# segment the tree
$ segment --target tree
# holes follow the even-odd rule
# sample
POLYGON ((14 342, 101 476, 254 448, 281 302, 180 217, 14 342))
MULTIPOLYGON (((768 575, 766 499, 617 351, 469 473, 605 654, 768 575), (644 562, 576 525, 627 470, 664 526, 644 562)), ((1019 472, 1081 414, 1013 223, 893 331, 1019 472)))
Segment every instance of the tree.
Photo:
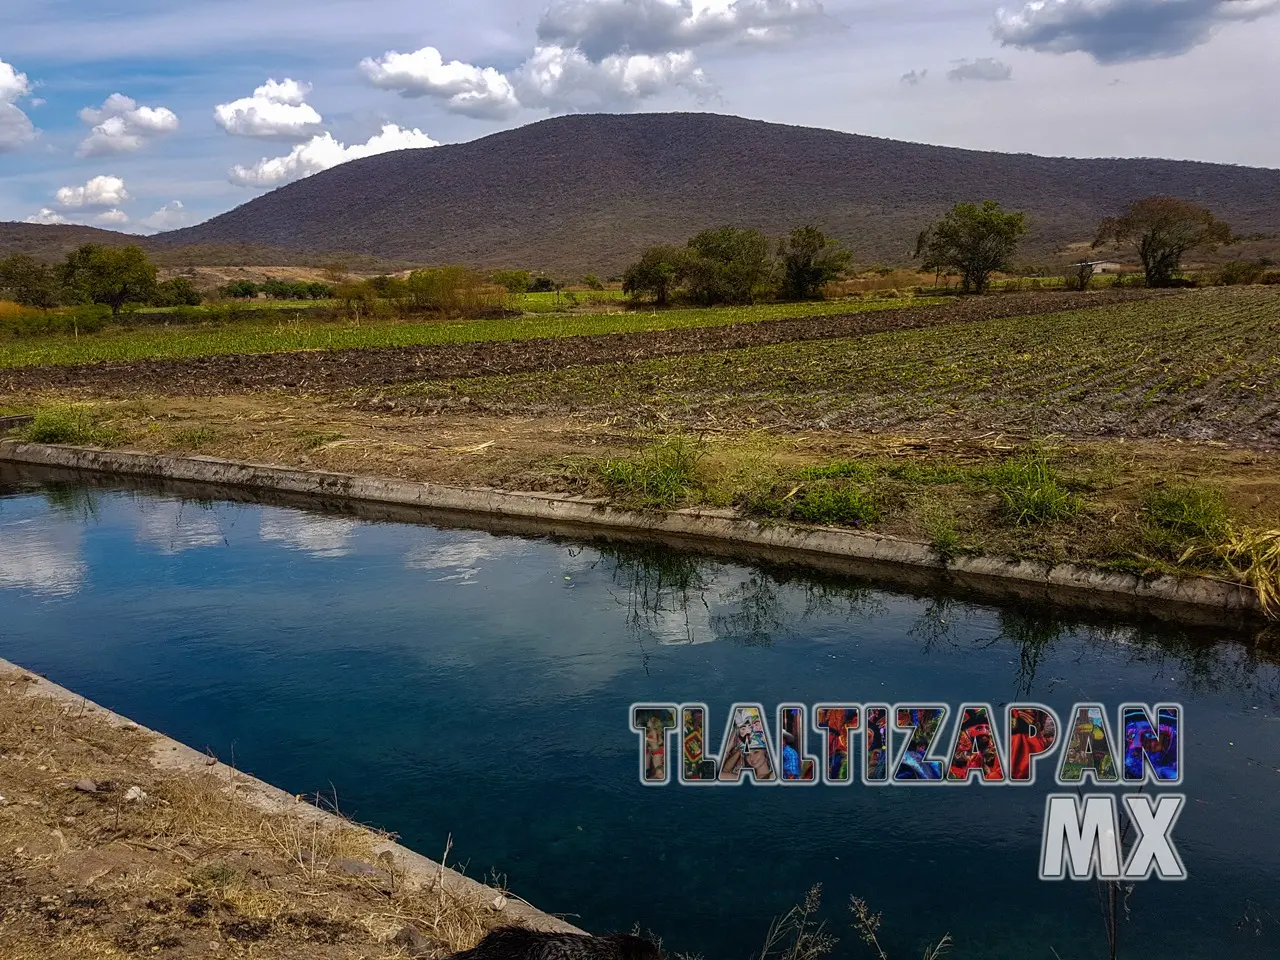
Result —
POLYGON ((986 200, 980 207, 971 203, 959 203, 934 225, 921 232, 917 238, 916 257, 924 256, 924 269, 953 270, 960 274, 963 292, 985 293, 992 272, 1009 269, 1018 241, 1026 231, 1026 217, 1022 212, 1004 212, 996 201, 986 200))
POLYGON ((187 306, 199 306, 202 302, 203 297, 188 278, 179 276, 157 283, 151 302, 156 306, 166 307, 187 306))
POLYGON ((0 291, 5 291, 14 302, 29 307, 50 308, 60 304, 62 297, 62 290, 56 272, 48 266, 37 261, 29 255, 18 254, 0 260, 0 291))
POLYGON ((1096 263, 1084 260, 1069 265, 1064 274, 1064 286, 1066 290, 1084 291, 1088 290, 1094 276, 1096 263))
POLYGON ((247 299, 256 297, 259 292, 259 285, 249 280, 234 280, 221 288, 222 294, 230 298, 247 299))
POLYGON ((624 293, 630 296, 647 296, 652 298, 659 307, 667 306, 675 289, 682 280, 688 259, 688 251, 684 248, 666 245, 657 245, 645 250, 638 261, 630 266, 624 273, 622 281, 624 293))
POLYGON ((1157 195, 1133 202, 1122 216, 1105 219, 1100 225, 1094 243, 1095 248, 1108 242, 1134 247, 1143 266, 1147 287, 1172 286, 1184 255, 1196 249, 1211 249, 1220 243, 1230 243, 1232 238, 1230 227, 1201 206, 1168 195, 1157 195))
POLYGON ((140 247, 132 245, 120 249, 91 244, 86 244, 69 254, 61 269, 63 283, 84 301, 108 305, 115 318, 126 303, 149 302, 155 290, 157 269, 140 247))
POLYGON ((724 227, 703 231, 688 242, 690 254, 686 272, 689 295, 695 302, 706 305, 752 303, 769 291, 775 268, 770 241, 760 231, 747 228, 724 227))
POLYGON ((492 282, 506 289, 508 293, 514 296, 522 295, 528 291, 531 279, 530 271, 525 270, 494 270, 491 275, 492 282))
POLYGON ((850 265, 852 254, 815 227, 805 226, 792 231, 787 241, 780 243, 778 254, 783 266, 782 293, 787 299, 800 300, 820 298, 825 284, 837 278, 850 265))

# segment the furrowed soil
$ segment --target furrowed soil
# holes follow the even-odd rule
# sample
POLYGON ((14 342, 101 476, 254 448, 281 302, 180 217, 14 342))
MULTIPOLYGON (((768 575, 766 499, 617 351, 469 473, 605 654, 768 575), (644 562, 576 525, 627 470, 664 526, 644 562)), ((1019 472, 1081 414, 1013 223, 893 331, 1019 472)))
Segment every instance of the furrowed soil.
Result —
POLYGON ((959 324, 1148 300, 1171 295, 1160 291, 1123 290, 1073 294, 1061 293, 1012 294, 962 300, 952 304, 646 332, 471 343, 422 348, 376 348, 212 356, 182 359, 0 369, 0 392, 55 390, 114 396, 138 393, 199 396, 272 390, 325 391, 440 379, 535 373, 575 366, 594 366, 805 341, 842 339, 890 331, 959 324))

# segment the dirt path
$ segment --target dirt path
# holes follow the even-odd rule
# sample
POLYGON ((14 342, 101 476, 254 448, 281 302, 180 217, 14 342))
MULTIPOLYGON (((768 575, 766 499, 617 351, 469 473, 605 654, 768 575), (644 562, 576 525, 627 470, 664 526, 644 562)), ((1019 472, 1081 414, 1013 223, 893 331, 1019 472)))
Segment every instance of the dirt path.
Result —
POLYGON ((220 356, 185 359, 20 368, 0 371, 0 394, 28 390, 70 390, 105 395, 144 393, 175 396, 200 396, 280 390, 313 392, 414 381, 547 371, 571 366, 633 361, 797 341, 835 339, 888 331, 1047 313, 1133 301, 1167 294, 1157 291, 1134 290, 1085 293, 1031 293, 975 298, 944 305, 663 331, 476 343, 435 347, 359 349, 220 356))

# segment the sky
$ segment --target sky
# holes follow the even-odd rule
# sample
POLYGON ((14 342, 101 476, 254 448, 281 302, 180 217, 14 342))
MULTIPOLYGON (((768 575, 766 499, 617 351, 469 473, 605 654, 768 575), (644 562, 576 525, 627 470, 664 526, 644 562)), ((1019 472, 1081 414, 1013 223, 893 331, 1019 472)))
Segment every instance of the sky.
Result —
POLYGON ((1280 0, 790 0, 258 0, 0 0, 0 220, 87 224, 145 234, 197 223, 287 183, 352 159, 388 150, 462 142, 552 116, 578 112, 707 111, 925 143, 1051 156, 1166 157, 1280 168, 1280 125, 1275 121, 1280 72, 1280 0))

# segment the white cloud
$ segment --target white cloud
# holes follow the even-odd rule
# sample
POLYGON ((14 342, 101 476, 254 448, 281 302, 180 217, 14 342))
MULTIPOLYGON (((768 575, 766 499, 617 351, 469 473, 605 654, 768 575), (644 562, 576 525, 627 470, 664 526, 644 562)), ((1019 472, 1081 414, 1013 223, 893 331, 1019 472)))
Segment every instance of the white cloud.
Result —
POLYGON ((52 209, 44 206, 37 214, 27 217, 24 222, 30 224, 59 225, 69 224, 71 221, 63 215, 52 209))
POLYGON ((1017 11, 998 10, 993 35, 1005 45, 1053 53, 1085 52, 1101 64, 1177 56, 1209 40, 1220 26, 1231 21, 1250 21, 1280 10, 1280 0, 1033 0, 1017 11))
POLYGON ((119 226, 129 223, 130 218, 125 212, 117 208, 113 208, 97 215, 94 218, 94 222, 106 226, 119 226))
POLYGON ((297 146, 286 156, 262 159, 249 167, 237 165, 229 172, 230 181, 238 185, 261 188, 270 188, 303 178, 349 161, 401 149, 434 147, 440 145, 416 127, 410 131, 393 124, 385 124, 379 133, 365 143, 346 146, 327 132, 297 146))
POLYGON ((58 204, 64 208, 113 208, 131 199, 123 180, 115 176, 95 176, 83 186, 69 186, 58 189, 55 195, 58 204))
POLYGON ((521 108, 513 87, 507 77, 492 67, 483 68, 455 60, 446 63, 437 48, 428 46, 411 53, 388 52, 380 58, 366 58, 360 63, 361 70, 375 87, 398 91, 403 97, 429 97, 443 101, 444 108, 451 112, 477 118, 505 118, 521 108))
POLYGON ((177 229, 187 225, 190 221, 189 215, 181 201, 175 200, 164 205, 151 214, 138 220, 138 225, 145 229, 160 232, 177 229))
POLYGON ((321 115, 304 101, 311 89, 310 85, 287 78, 281 82, 271 79, 255 90, 252 96, 214 106, 215 121, 229 134, 250 137, 293 140, 304 139, 318 133, 323 123, 321 115))
POLYGON ((12 66, 0 59, 0 153, 15 149, 33 140, 36 135, 35 127, 24 111, 17 106, 16 101, 30 95, 32 89, 26 74, 20 73, 12 66))
POLYGON ((665 54, 717 42, 764 42, 787 39, 825 19, 822 4, 816 0, 690 0, 554 0, 537 23, 538 41, 548 46, 580 49, 591 62, 598 62, 619 54, 665 54))
POLYGON ((100 109, 86 108, 79 113, 82 121, 94 127, 89 135, 80 145, 77 152, 82 157, 88 157, 133 152, 141 148, 147 141, 176 131, 179 125, 178 117, 169 108, 140 106, 136 101, 122 94, 116 93, 109 96, 100 109))
POLYGON ((579 49, 550 46, 537 48, 532 56, 517 72, 516 85, 521 101, 528 106, 546 107, 555 110, 576 110, 621 107, 675 88, 683 88, 697 96, 707 96, 712 89, 703 71, 696 66, 694 55, 688 51, 652 55, 644 54, 610 56, 595 64, 579 49))
POLYGON ((1011 66, 993 58, 980 58, 972 61, 966 60, 959 62, 957 66, 948 71, 947 75, 950 80, 957 81, 975 80, 986 81, 1007 81, 1012 79, 1012 70, 1011 66))

